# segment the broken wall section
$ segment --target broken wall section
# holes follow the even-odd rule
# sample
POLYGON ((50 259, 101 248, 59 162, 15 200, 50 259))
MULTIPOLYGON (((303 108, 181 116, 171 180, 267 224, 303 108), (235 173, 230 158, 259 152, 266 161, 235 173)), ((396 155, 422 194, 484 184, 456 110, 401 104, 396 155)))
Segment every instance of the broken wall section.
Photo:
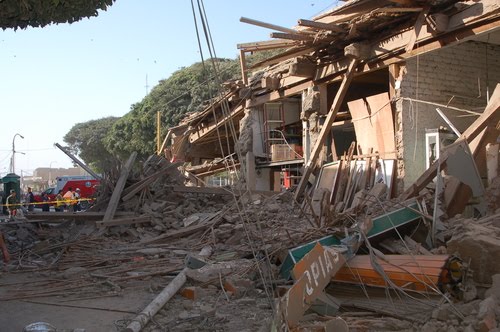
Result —
MULTIPOLYGON (((406 62, 406 73, 402 79, 400 93, 401 98, 409 98, 443 104, 459 108, 482 112, 486 104, 487 86, 491 95, 496 84, 500 79, 500 46, 479 42, 467 42, 459 45, 443 49, 411 59, 406 62)), ((404 177, 404 188, 408 187, 425 171, 425 130, 448 126, 435 110, 437 106, 414 102, 404 99, 398 99, 395 105, 397 113, 396 117, 400 131, 396 136, 399 155, 403 157, 404 165, 404 170, 400 170, 399 177, 404 177)), ((461 133, 478 117, 474 116, 464 116, 468 113, 449 110, 443 107, 439 107, 461 133)))

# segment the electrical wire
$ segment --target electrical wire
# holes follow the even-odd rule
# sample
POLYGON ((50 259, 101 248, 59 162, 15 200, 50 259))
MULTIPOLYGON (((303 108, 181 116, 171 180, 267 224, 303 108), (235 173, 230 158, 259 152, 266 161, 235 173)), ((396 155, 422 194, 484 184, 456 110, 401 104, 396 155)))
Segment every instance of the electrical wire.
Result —
MULTIPOLYGON (((257 263, 257 269, 262 280, 265 292, 271 306, 274 310, 274 300, 269 291, 268 278, 272 283, 272 276, 267 276, 261 268, 254 239, 250 236, 250 232, 247 226, 251 224, 246 210, 240 199, 239 200, 233 191, 233 199, 238 210, 238 214, 242 223, 253 256, 257 263)), ((215 79, 213 83, 215 83, 220 96, 222 96, 221 88, 221 83, 220 69, 216 59, 216 54, 203 2, 199 0, 197 2, 200 19, 208 49, 215 79)), ((221 104, 221 110, 223 114, 223 118, 230 118, 231 113, 228 100, 223 98, 221 104)), ((234 121, 227 121, 224 125, 226 132, 230 132, 235 141, 237 136, 234 121)), ((235 151, 240 161, 243 158, 239 144, 235 143, 235 151)), ((218 126, 217 127, 217 135, 219 142, 219 146, 223 155, 225 150, 222 147, 222 141, 218 126)), ((270 274, 271 268, 268 251, 264 246, 264 249, 266 262, 269 266, 268 271, 270 274)), ((226 145, 230 153, 230 146, 229 135, 226 135, 226 145)), ((256 224, 258 229, 262 234, 259 219, 256 224)), ((235 160, 231 156, 232 166, 235 170, 235 160)), ((216 122, 217 118, 215 112, 215 107, 212 111, 216 122)), ((227 171, 230 171, 230 165, 226 164, 227 171)), ((244 174, 244 166, 240 171, 244 174)), ((194 19, 196 20, 196 16, 193 12, 194 19)), ((246 193, 249 193, 248 188, 246 193)), ((240 197, 242 196, 240 191, 240 197)))

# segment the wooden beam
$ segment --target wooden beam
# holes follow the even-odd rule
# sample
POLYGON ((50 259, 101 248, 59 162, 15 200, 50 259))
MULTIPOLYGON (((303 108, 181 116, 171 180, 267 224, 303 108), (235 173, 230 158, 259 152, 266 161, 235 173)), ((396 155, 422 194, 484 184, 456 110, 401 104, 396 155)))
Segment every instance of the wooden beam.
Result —
POLYGON ((353 78, 356 67, 359 62, 359 59, 352 59, 334 100, 330 110, 324 122, 316 142, 311 153, 311 155, 305 166, 304 172, 295 193, 295 199, 298 199, 302 194, 316 165, 317 159, 323 147, 323 145, 327 137, 330 132, 331 126, 334 121, 336 116, 353 78))
POLYGON ((319 30, 327 30, 336 32, 341 33, 346 33, 346 30, 339 26, 339 25, 331 23, 331 24, 324 23, 305 19, 299 19, 298 21, 298 25, 301 26, 312 28, 319 30))
POLYGON ((371 13, 393 13, 412 12, 420 12, 424 9, 421 7, 383 7, 375 10, 371 13))
POLYGON ((116 184, 111 197, 103 219, 104 223, 111 221, 114 217, 117 208, 120 201, 121 194, 125 186, 127 179, 132 168, 135 160, 137 156, 137 152, 134 151, 130 156, 123 168, 122 168, 120 176, 116 184))
POLYGON ((271 34, 270 32, 270 37, 273 38, 289 40, 306 41, 313 41, 314 39, 314 37, 307 35, 290 34, 286 33, 276 32, 272 32, 271 34))
POLYGON ((163 153, 172 135, 172 130, 170 129, 164 139, 161 146, 159 152, 158 150, 158 155, 164 155, 163 153))
POLYGON ((287 40, 269 40, 265 41, 262 41, 246 43, 237 44, 237 49, 248 51, 255 51, 272 49, 281 48, 285 48, 294 46, 297 44, 293 41, 287 40))
POLYGON ((272 24, 252 19, 244 17, 240 17, 240 22, 241 22, 258 26, 274 30, 279 31, 290 34, 299 34, 299 32, 295 30, 272 24))

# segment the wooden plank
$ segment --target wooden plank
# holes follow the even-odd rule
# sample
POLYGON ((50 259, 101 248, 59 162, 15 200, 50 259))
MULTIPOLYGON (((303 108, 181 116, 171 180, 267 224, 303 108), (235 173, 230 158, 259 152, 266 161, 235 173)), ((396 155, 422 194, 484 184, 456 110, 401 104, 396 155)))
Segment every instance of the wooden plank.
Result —
POLYGON ((423 9, 423 7, 383 7, 376 9, 371 13, 402 13, 417 12, 421 12, 423 9))
POLYGON ((314 39, 314 37, 309 35, 305 35, 293 34, 276 32, 272 32, 271 34, 270 32, 270 38, 283 39, 287 40, 306 41, 313 41, 314 39))
POLYGON ((392 110, 388 93, 377 94, 366 98, 368 106, 371 111, 371 119, 376 135, 377 148, 382 158, 396 158, 394 151, 396 150, 395 141, 394 123, 392 114, 392 110))
POLYGON ((98 226, 103 226, 110 227, 108 226, 127 225, 145 223, 151 222, 151 217, 146 215, 142 216, 139 216, 127 217, 116 219, 116 218, 106 222, 101 221, 97 221, 96 224, 98 226))
POLYGON ((240 50, 240 63, 241 73, 242 79, 245 85, 248 85, 248 78, 246 60, 245 50, 240 50))
POLYGON ((376 146, 377 141, 375 138, 378 133, 375 133, 370 119, 370 115, 365 99, 361 98, 356 100, 350 101, 347 104, 352 117, 352 121, 354 126, 356 137, 356 141, 363 151, 368 151, 368 149, 373 148, 374 151, 378 152, 379 150, 377 144, 376 146))
POLYGON ((484 111, 475 122, 466 129, 462 135, 462 139, 463 138, 470 142, 487 126, 497 127, 497 125, 500 120, 500 83, 498 83, 484 111))
POLYGON ((341 33, 346 33, 346 30, 338 25, 333 23, 331 24, 324 23, 305 19, 299 19, 298 21, 298 25, 301 26, 312 28, 319 30, 327 30, 336 32, 341 33))
POLYGON ((361 147, 364 152, 372 148, 384 158, 395 158, 394 153, 395 149, 394 132, 394 125, 389 97, 387 93, 380 94, 348 102, 349 111, 351 112, 356 134, 357 142, 361 147))
POLYGON ((135 160, 137 156, 137 152, 134 151, 130 156, 125 165, 122 169, 120 176, 116 184, 111 197, 102 222, 108 222, 112 220, 116 212, 116 210, 120 201, 120 198, 130 172, 133 166, 135 160))
POLYGON ((312 150, 310 157, 305 166, 305 170, 295 193, 295 199, 301 196, 306 187, 310 176, 314 170, 316 161, 321 151, 327 136, 330 132, 331 125, 332 125, 339 110, 352 80, 353 79, 357 64, 359 63, 359 59, 352 59, 349 67, 341 84, 333 102, 330 110, 324 122, 317 140, 312 150))

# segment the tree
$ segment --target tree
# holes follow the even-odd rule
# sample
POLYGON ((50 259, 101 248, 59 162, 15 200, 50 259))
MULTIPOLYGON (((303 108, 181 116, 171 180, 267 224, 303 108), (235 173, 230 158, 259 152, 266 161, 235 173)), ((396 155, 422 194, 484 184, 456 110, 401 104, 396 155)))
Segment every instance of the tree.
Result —
POLYGON ((88 165, 97 171, 101 172, 114 165, 116 158, 108 151, 103 142, 114 124, 116 123, 119 118, 115 117, 108 117, 76 124, 71 129, 63 138, 64 142, 67 143, 70 150, 73 154, 77 155, 88 165))
POLYGON ((173 73, 168 79, 160 81, 143 100, 131 106, 130 112, 118 120, 114 125, 105 141, 106 149, 124 159, 134 151, 137 151, 140 157, 145 157, 155 152, 156 146, 156 114, 160 111, 162 126, 162 138, 166 133, 168 127, 176 126, 187 113, 201 110, 209 99, 216 96, 220 86, 218 83, 231 79, 239 78, 239 64, 238 60, 216 59, 215 62, 218 67, 219 79, 215 79, 214 71, 211 63, 196 63, 187 68, 183 68, 173 73))
POLYGON ((98 15, 97 9, 105 10, 113 4, 114 0, 4 0, 0 2, 0 27, 4 30, 8 28, 18 29, 19 28, 23 29, 29 26, 36 27, 42 27, 52 23, 72 23, 81 20, 82 18, 96 16, 98 15))

